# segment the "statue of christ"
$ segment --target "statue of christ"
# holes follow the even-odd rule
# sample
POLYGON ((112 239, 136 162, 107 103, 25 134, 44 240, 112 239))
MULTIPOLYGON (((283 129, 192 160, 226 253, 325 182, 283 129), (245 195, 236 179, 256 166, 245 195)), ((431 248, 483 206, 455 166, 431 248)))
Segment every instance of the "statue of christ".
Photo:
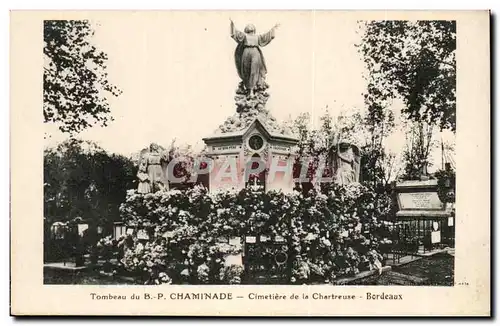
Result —
POLYGON ((238 45, 235 51, 235 62, 238 74, 250 96, 253 97, 255 88, 263 81, 267 72, 265 61, 260 47, 266 46, 268 44, 275 38, 275 30, 280 26, 277 23, 271 30, 266 33, 258 35, 256 33, 255 25, 250 24, 245 27, 244 32, 242 32, 236 29, 232 20, 231 21, 231 36, 238 44, 238 45))

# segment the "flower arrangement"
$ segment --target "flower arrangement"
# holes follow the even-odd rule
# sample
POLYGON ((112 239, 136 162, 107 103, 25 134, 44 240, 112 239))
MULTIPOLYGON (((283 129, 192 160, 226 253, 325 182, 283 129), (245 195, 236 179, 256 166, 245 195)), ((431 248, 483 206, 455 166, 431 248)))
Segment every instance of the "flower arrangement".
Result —
POLYGON ((99 257, 107 262, 109 262, 112 258, 116 258, 118 255, 120 250, 119 245, 121 240, 122 241, 125 237, 123 236, 118 240, 113 239, 112 236, 108 236, 103 238, 98 241, 95 247, 98 257, 99 257))
POLYGON ((242 266, 236 265, 232 264, 234 265, 225 266, 222 270, 221 268, 221 281, 225 284, 241 284, 242 280, 242 276, 244 271, 242 266))
POLYGON ((93 248, 92 256, 105 261, 103 267, 105 271, 112 271, 113 273, 117 273, 118 263, 128 246, 133 246, 133 240, 131 235, 123 235, 118 239, 114 239, 110 236, 105 237, 99 240, 93 248))
POLYGON ((291 271, 291 280, 296 283, 329 282, 338 277, 355 274, 362 270, 374 269, 381 261, 381 250, 390 250, 393 224, 384 220, 392 202, 382 197, 366 186, 355 184, 347 186, 331 185, 321 192, 313 189, 307 196, 297 192, 287 194, 276 191, 263 192, 260 188, 250 188, 239 191, 221 191, 210 193, 201 186, 183 190, 162 191, 143 195, 131 190, 120 209, 125 223, 148 230, 151 239, 144 241, 134 240, 134 245, 128 248, 121 262, 125 268, 146 284, 176 284, 186 282, 192 284, 237 284, 242 281, 243 269, 240 265, 225 266, 226 257, 240 254, 243 248, 221 240, 248 235, 280 236, 285 239, 291 271))
POLYGON ((158 243, 148 242, 144 245, 139 242, 135 247, 126 250, 121 262, 130 274, 135 276, 140 283, 149 284, 170 284, 171 282, 168 271, 168 254, 164 244, 158 243))

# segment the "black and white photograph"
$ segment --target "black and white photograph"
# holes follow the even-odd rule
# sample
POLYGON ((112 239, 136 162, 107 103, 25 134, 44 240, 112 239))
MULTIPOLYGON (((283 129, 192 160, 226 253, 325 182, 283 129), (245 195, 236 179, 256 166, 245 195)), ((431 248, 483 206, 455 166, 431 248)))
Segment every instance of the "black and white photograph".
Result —
POLYGON ((452 286, 454 281, 455 213, 456 52, 456 21, 335 21, 313 35, 300 33, 301 23, 254 24, 239 13, 236 21, 228 13, 212 18, 226 22, 224 30, 219 23, 212 27, 208 16, 203 28, 192 28, 184 21, 157 18, 144 27, 127 20, 44 20, 44 118, 47 125, 47 145, 44 151, 44 278, 46 284, 324 284, 452 286), (323 44, 313 58, 306 59, 315 43, 323 44), (113 32, 113 48, 99 42, 100 37, 107 40, 113 32))
MULTIPOLYGON (((421 307, 423 312, 435 309, 431 295, 440 300, 462 290, 477 293, 486 289, 487 266, 474 272, 489 254, 489 231, 484 202, 473 198, 489 198, 489 188, 476 188, 489 180, 489 160, 480 139, 489 129, 486 104, 489 94, 480 74, 489 63, 484 60, 471 70, 469 56, 487 55, 487 43, 473 51, 471 37, 478 29, 487 33, 476 42, 488 39, 488 12, 431 14, 312 11, 93 11, 29 15, 38 43, 40 89, 42 115, 29 118, 23 130, 33 121, 40 123, 36 144, 41 144, 43 180, 43 212, 29 216, 36 228, 43 223, 43 237, 35 238, 43 267, 36 270, 45 291, 72 289, 81 304, 92 305, 142 298, 136 311, 145 299, 202 302, 233 301, 271 307, 266 300, 295 299, 295 309, 325 309, 329 304, 358 305, 375 302, 367 311, 379 310, 384 302, 403 300, 404 307, 425 299, 411 292, 424 288, 430 300, 421 307), (127 287, 139 291, 122 296, 127 287), (477 230, 470 228, 471 220, 477 220, 477 230), (471 125, 478 138, 471 137, 471 125)), ((28 226, 13 210, 13 232, 18 239, 28 226)), ((21 34, 23 18, 20 13, 12 22, 21 34)), ((36 108, 24 105, 17 116, 26 116, 36 108)), ((442 311, 466 309, 452 302, 442 311)), ((23 173, 20 164, 15 172, 20 179, 23 173)))

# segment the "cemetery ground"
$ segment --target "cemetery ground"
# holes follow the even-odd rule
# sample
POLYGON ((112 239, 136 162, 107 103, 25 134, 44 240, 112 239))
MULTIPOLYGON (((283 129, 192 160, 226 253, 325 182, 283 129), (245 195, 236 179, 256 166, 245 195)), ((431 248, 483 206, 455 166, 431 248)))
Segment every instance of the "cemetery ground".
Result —
POLYGON ((412 261, 412 262, 398 266, 392 266, 391 270, 381 275, 376 275, 365 278, 352 283, 351 285, 407 285, 448 286, 452 286, 454 282, 454 257, 448 253, 444 252, 412 261))
MULTIPOLYGON (((411 261, 407 263, 392 265, 390 270, 383 272, 381 275, 375 274, 348 282, 344 285, 415 286, 452 286, 454 283, 454 257, 452 253, 444 251, 431 256, 423 257, 411 257, 411 261)), ((44 284, 69 284, 92 285, 132 285, 135 283, 132 279, 120 278, 109 275, 103 275, 98 269, 94 270, 89 269, 83 270, 61 269, 45 268, 44 273, 44 284)))

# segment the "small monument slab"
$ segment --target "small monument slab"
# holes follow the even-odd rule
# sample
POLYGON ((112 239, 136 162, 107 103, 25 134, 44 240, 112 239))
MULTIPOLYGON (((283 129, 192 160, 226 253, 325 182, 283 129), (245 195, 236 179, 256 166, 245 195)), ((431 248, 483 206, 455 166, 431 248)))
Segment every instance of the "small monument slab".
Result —
POLYGON ((436 179, 431 180, 413 181, 406 181, 395 183, 395 189, 397 196, 399 210, 396 214, 396 218, 403 223, 403 229, 407 230, 412 230, 410 236, 419 238, 418 243, 415 243, 418 249, 413 248, 414 243, 409 243, 410 251, 415 250, 420 254, 433 250, 442 243, 443 237, 442 229, 448 220, 451 214, 447 207, 440 199, 438 195, 438 184, 436 179))
POLYGON ((446 209, 446 207, 439 198, 437 191, 437 180, 428 180, 424 181, 407 181, 396 183, 395 189, 397 193, 397 197, 399 209, 396 216, 401 218, 408 217, 427 217, 431 218, 442 217, 448 217, 449 213, 446 209))
POLYGON ((434 209, 440 210, 444 207, 438 196, 437 192, 424 191, 422 192, 417 192, 399 193, 399 200, 401 204, 401 209, 415 209, 419 210, 434 209))

